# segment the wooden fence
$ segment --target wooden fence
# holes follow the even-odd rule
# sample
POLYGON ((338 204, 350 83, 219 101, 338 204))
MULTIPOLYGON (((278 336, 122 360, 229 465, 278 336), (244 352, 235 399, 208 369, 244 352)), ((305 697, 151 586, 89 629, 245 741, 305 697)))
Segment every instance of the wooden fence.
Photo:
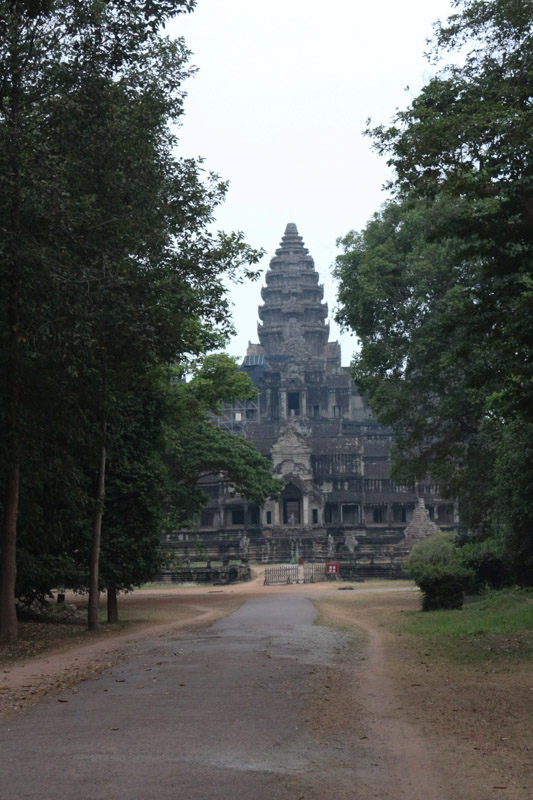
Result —
POLYGON ((266 567, 264 574, 264 585, 287 584, 298 583, 298 565, 285 565, 287 566, 266 567))
POLYGON ((321 582, 326 580, 325 567, 325 563, 314 563, 310 564, 304 564, 304 583, 308 583, 321 582))
POLYGON ((271 567, 266 567, 264 574, 264 585, 303 583, 309 583, 325 581, 325 565, 322 563, 304 564, 302 568, 297 565, 287 565, 271 567))

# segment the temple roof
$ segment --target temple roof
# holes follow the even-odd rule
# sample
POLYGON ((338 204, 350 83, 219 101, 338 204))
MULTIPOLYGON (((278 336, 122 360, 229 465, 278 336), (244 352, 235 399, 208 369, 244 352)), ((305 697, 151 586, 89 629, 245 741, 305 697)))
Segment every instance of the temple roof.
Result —
POLYGON ((299 235, 296 224, 291 222, 287 224, 281 243, 270 263, 270 269, 277 269, 281 263, 297 264, 302 268, 310 270, 314 270, 314 264, 313 260, 304 244, 302 236, 299 235))
POLYGON ((314 262, 299 233, 295 223, 289 222, 279 246, 270 262, 262 292, 263 305, 259 309, 259 315, 262 322, 257 328, 264 355, 290 354, 295 358, 324 357, 329 337, 329 327, 325 321, 328 314, 328 307, 323 301, 324 290, 315 267, 314 262))

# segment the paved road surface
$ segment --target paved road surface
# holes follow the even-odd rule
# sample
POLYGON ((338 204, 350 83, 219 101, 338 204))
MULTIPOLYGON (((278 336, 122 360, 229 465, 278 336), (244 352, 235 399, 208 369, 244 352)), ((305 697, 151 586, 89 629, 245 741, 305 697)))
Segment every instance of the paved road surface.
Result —
POLYGON ((138 643, 127 661, 105 674, 47 700, 16 719, 0 724, 0 800, 123 800, 249 800, 310 800, 314 798, 380 798, 383 787, 376 755, 355 738, 329 724, 327 733, 319 721, 327 710, 328 675, 341 668, 339 660, 351 645, 344 633, 313 625, 316 613, 311 601, 300 595, 281 595, 248 600, 238 611, 204 631, 138 643))

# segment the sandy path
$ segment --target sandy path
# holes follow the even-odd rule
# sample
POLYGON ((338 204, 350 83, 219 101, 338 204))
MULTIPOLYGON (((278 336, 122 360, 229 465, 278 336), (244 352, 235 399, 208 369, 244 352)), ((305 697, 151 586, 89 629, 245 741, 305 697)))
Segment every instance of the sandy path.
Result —
MULTIPOLYGON (((0 718, 11 715, 32 705, 51 693, 96 675, 127 657, 132 645, 147 638, 162 636, 171 631, 187 631, 207 626, 218 619, 236 610, 249 597, 284 594, 309 595, 310 589, 315 596, 331 593, 333 584, 274 586, 264 587, 263 582, 264 567, 257 567, 253 581, 219 589, 201 587, 188 589, 168 587, 126 594, 120 597, 120 614, 135 618, 138 610, 142 612, 139 616, 142 621, 126 632, 106 628, 96 637, 81 645, 62 645, 57 651, 31 658, 0 669, 0 718)), ((360 590, 366 592, 395 591, 394 587, 360 590)), ((67 596, 67 602, 80 602, 80 595, 67 596)), ((103 597, 101 605, 106 604, 103 597)))
POLYGON ((41 754, 30 775, 54 758, 57 750, 69 755, 59 778, 76 766, 71 794, 51 775, 49 796, 94 800, 101 797, 176 798, 176 774, 182 782, 178 795, 188 800, 249 797, 309 800, 334 796, 339 799, 480 800, 502 796, 512 800, 531 800, 533 783, 527 765, 528 729, 526 703, 533 693, 525 676, 468 676, 429 667, 410 651, 410 643, 382 627, 382 612, 417 607, 417 593, 394 586, 357 585, 352 592, 338 592, 338 585, 263 587, 261 575, 253 583, 219 589, 159 590, 129 595, 122 607, 135 617, 138 608, 152 620, 125 634, 99 639, 81 647, 29 661, 0 674, 0 701, 8 713, 0 735, 0 753, 15 758, 0 778, 0 799, 11 800, 24 796, 48 800, 47 793, 32 794, 27 784, 6 795, 3 790, 28 770, 27 754, 41 754), (498 691, 500 704, 508 703, 513 716, 505 729, 497 719, 489 730, 490 697, 484 690, 498 691), (104 773, 121 788, 126 771, 133 782, 126 794, 110 792, 104 773), (148 757, 152 784, 143 783, 143 770, 133 766, 135 756, 142 766, 148 757), (510 747, 510 727, 513 720, 522 750, 510 747), (488 735, 504 740, 498 750, 488 747, 488 735), (309 598, 319 610, 321 627, 312 624, 314 613, 309 598), (145 672, 150 671, 150 693, 145 694, 145 672), (101 788, 93 788, 94 774, 100 775, 101 788), (106 755, 106 746, 112 745, 114 756, 106 755), (98 751, 89 757, 88 743, 98 751), (484 723, 482 743, 476 738, 484 723), (109 740, 116 727, 122 733, 109 740), (156 776, 158 791, 151 794, 156 776), (132 728, 132 717, 142 721, 132 728), (105 746, 95 745, 101 735, 105 746), (234 786, 246 787, 237 795, 234 786), (460 714, 461 703, 469 713, 460 714))
POLYGON ((375 659, 380 660, 379 642, 352 644, 352 636, 325 626, 315 627, 316 609, 303 592, 286 592, 249 598, 237 611, 207 628, 183 634, 160 630, 157 638, 131 639, 127 659, 93 679, 52 697, 0 727, 1 752, 0 783, 6 798, 28 797, 42 800, 86 798, 101 800, 128 796, 128 800, 173 800, 177 796, 193 800, 248 800, 252 795, 259 800, 317 800, 326 796, 341 799, 394 797, 415 800, 444 800, 431 772, 423 745, 405 746, 400 754, 390 747, 392 739, 380 704, 367 704, 364 691, 387 702, 386 686, 367 655, 377 646, 375 659))
MULTIPOLYGON (((405 591, 375 594, 354 592, 316 598, 322 623, 361 633, 366 639, 366 647, 360 652, 364 667, 360 672, 352 671, 348 695, 358 700, 362 721, 380 756, 388 760, 391 778, 397 783, 398 796, 437 798, 460 800, 486 800, 502 796, 508 800, 531 800, 533 796, 533 681, 530 667, 501 671, 455 665, 441 658, 434 660, 425 642, 401 632, 395 625, 400 615, 418 608, 417 596, 405 591)), ((349 715, 345 715, 343 725, 349 724, 349 715)))
POLYGON ((105 638, 98 638, 83 645, 36 657, 3 669, 0 678, 0 717, 9 717, 18 711, 28 708, 49 695, 95 676, 125 659, 137 643, 150 639, 160 638, 172 631, 185 632, 205 627, 239 607, 241 601, 225 604, 217 603, 213 608, 209 598, 186 599, 176 608, 176 596, 166 594, 156 598, 159 618, 172 617, 172 621, 162 622, 158 624, 143 623, 133 630, 125 633, 111 634, 105 638), (168 605, 175 611, 161 610, 161 600, 172 601, 168 605))

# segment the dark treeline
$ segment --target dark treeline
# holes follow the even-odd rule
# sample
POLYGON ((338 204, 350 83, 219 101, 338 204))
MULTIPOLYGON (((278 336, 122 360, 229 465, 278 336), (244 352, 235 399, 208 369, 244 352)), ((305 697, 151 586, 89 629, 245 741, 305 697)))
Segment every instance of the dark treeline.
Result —
POLYGON ((199 161, 179 159, 175 132, 183 112, 183 82, 190 72, 185 42, 164 36, 167 19, 195 8, 194 0, 12 0, 0 3, 0 333, 1 516, 0 641, 13 643, 17 636, 16 603, 43 599, 54 586, 90 590, 89 627, 98 625, 98 592, 108 588, 111 619, 116 615, 115 593, 150 578, 159 567, 158 539, 165 525, 176 525, 201 506, 204 499, 195 484, 204 471, 223 470, 238 489, 260 501, 277 489, 266 464, 245 442, 231 449, 223 434, 207 424, 208 414, 222 398, 250 397, 254 390, 226 356, 204 356, 222 346, 232 328, 223 280, 250 277, 261 254, 247 246, 240 234, 211 234, 209 226, 227 187, 216 175, 205 173, 199 161))
POLYGON ((533 584, 533 14, 532 0, 456 0, 451 18, 435 25, 431 62, 457 50, 457 62, 442 66, 405 111, 398 111, 391 125, 375 127, 367 131, 394 171, 392 198, 360 233, 351 232, 342 239, 336 270, 340 283, 338 320, 357 331, 362 347, 353 364, 354 379, 365 390, 379 419, 395 431, 395 475, 409 484, 429 472, 441 485, 441 491, 460 500, 460 562, 478 582, 533 584))

